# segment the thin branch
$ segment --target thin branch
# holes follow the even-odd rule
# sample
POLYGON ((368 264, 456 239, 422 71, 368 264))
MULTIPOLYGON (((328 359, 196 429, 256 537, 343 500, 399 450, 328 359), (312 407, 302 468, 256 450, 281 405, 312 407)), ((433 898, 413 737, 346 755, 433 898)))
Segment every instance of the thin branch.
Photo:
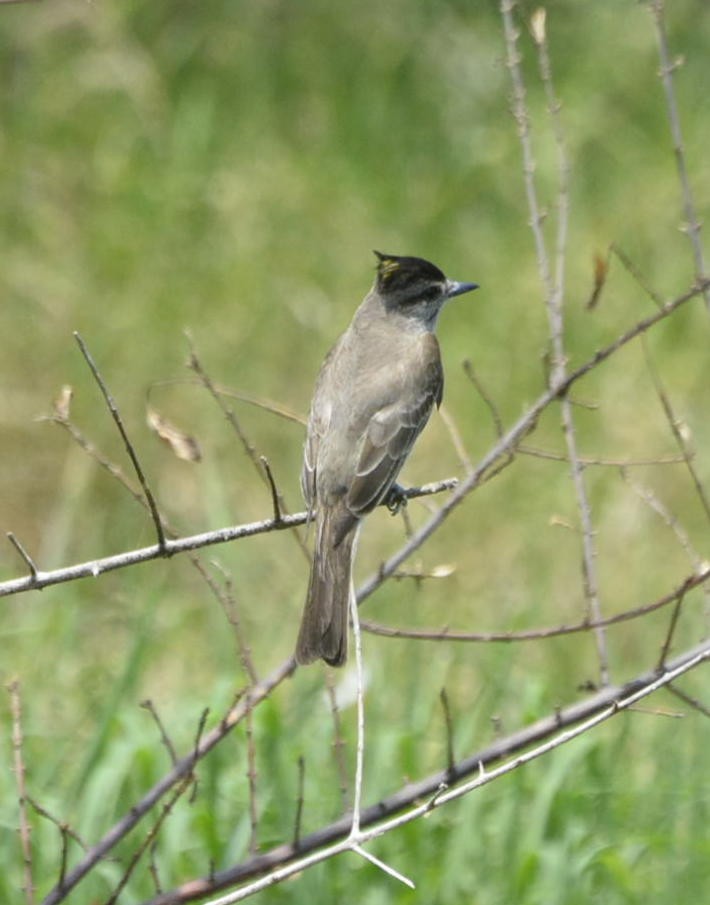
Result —
MULTIPOLYGON (((231 526, 181 538, 166 538, 165 547, 153 545, 53 570, 38 571, 36 576, 25 576, 0 583, 0 597, 46 587, 52 585, 89 577, 95 578, 104 573, 162 557, 169 556, 274 531, 284 530, 305 524, 308 520, 308 512, 303 512, 290 515, 283 515, 279 521, 268 519, 236 526, 231 526)), ((417 488, 408 488, 404 492, 408 500, 439 493, 457 487, 458 479, 452 478, 427 484, 417 488)))
POLYGON ((60 888, 63 886, 68 862, 68 841, 70 838, 77 842, 84 852, 88 851, 88 847, 77 833, 65 822, 58 819, 37 802, 29 796, 27 796, 27 801, 32 807, 36 813, 43 817, 56 826, 60 834, 61 844, 60 865, 58 885, 60 888))
POLYGON ((356 700, 357 726, 356 761, 350 837, 353 841, 359 840, 362 793, 363 770, 365 742, 364 685, 364 677, 361 633, 357 599, 351 588, 349 599, 355 654, 356 678, 356 688, 357 696, 356 700))
POLYGON ((168 752, 172 766, 175 766, 178 759, 175 748, 153 703, 151 699, 146 699, 139 705, 144 709, 148 711, 156 724, 162 743, 168 752))
POLYGON ((23 746, 23 737, 21 721, 22 713, 21 708, 20 683, 16 678, 6 686, 10 697, 10 704, 12 720, 12 739, 14 770, 18 796, 19 828, 19 833, 23 859, 24 883, 23 889, 27 905, 34 905, 35 899, 35 887, 33 877, 33 868, 31 838, 31 828, 27 813, 27 798, 25 767, 22 750, 23 746))
POLYGON ((305 787, 305 760, 302 754, 298 759, 298 788, 296 804, 296 810, 294 822, 293 846, 294 850, 298 850, 300 846, 302 819, 305 797, 304 789, 305 787))
POLYGON ((663 305, 663 299, 650 285, 641 271, 617 243, 612 243, 609 250, 619 259, 623 266, 653 302, 659 310, 663 305))
MULTIPOLYGON (((619 459, 603 457, 578 456, 578 462, 585 467, 605 467, 625 469, 635 467, 660 466, 683 463, 686 459, 681 455, 668 455, 655 458, 641 459, 619 459)), ((565 454, 530 446, 526 444, 520 444, 516 451, 520 454, 547 460, 569 463, 569 456, 565 454)))
MULTIPOLYGON (((564 323, 563 316, 566 252, 568 235, 570 166, 560 112, 560 104, 555 91, 546 35, 545 10, 541 7, 533 15, 533 36, 538 49, 538 58, 540 73, 546 96, 558 156, 558 214, 554 281, 543 281, 546 295, 552 354, 552 386, 564 381, 567 361, 564 343, 564 323)), ((562 422, 582 530, 582 567, 584 596, 587 603, 587 617, 597 622, 601 616, 594 536, 590 504, 584 479, 584 467, 579 458, 572 406, 568 395, 561 397, 562 422)), ((595 633, 602 685, 609 683, 609 662, 604 629, 598 628, 595 633)), ((526 171, 525 177, 531 184, 527 197, 536 197, 533 172, 526 171)), ((539 255, 547 256, 544 237, 535 240, 539 255)), ((520 115, 527 117, 524 92, 515 101, 521 105, 520 115)), ((550 274, 546 258, 541 264, 541 274, 550 274)), ((521 84, 522 74, 518 63, 515 68, 521 84)), ((529 140, 528 135, 521 135, 521 141, 529 140)), ((533 229, 540 227, 533 220, 533 229)), ((532 160, 532 149, 528 153, 532 160)))
POLYGON ((164 555, 166 548, 166 540, 160 515, 156 503, 145 476, 137 455, 124 427, 121 417, 115 402, 106 385, 86 345, 78 332, 74 332, 74 336, 87 363, 100 389, 122 439, 148 504, 155 528, 158 540, 158 545, 164 555))
MULTIPOLYGON (((455 419, 443 402, 438 409, 439 415, 449 435, 453 447, 461 466, 465 473, 469 473, 473 470, 473 466, 464 444, 462 436, 455 419)), ((402 509, 403 514, 406 514, 406 510, 402 509)))
POLYGON ((247 748, 247 777, 250 825, 249 846, 248 850, 251 855, 255 855, 259 849, 258 838, 259 821, 257 799, 257 781, 258 775, 256 765, 256 751, 253 727, 253 708, 250 704, 249 693, 247 692, 246 697, 247 707, 245 725, 247 748))
POLYGON ((277 523, 281 521, 280 493, 277 489, 271 468, 267 458, 264 456, 260 456, 260 460, 266 474, 269 486, 271 491, 273 512, 273 520, 277 523))
MULTIPOLYGON (((702 227, 697 215, 686 164, 684 146, 673 80, 673 73, 683 60, 671 61, 667 34, 665 26, 664 0, 652 0, 650 8, 654 21, 661 66, 660 77, 663 85, 678 175, 680 181, 684 212, 686 222, 684 228, 689 236, 692 247, 696 278, 703 279, 706 273, 703 249, 700 235, 702 227)), ((703 293, 708 311, 710 311, 710 291, 707 287, 703 293)))
POLYGON ((36 578, 38 571, 37 567, 32 558, 18 538, 10 530, 6 534, 8 539, 29 569, 31 578, 36 578))
MULTIPOLYGON (((218 395, 237 400, 299 425, 305 428, 307 421, 304 417, 287 408, 283 405, 274 401, 259 397, 226 387, 213 381, 214 390, 218 395)), ((151 397, 153 389, 157 387, 180 385, 191 385, 204 387, 203 381, 198 377, 192 378, 181 377, 154 381, 148 388, 146 395, 147 400, 151 397)), ((188 342, 193 343, 190 334, 187 330, 185 334, 188 342)))
POLYGON ((106 900, 105 905, 115 905, 121 893, 125 888, 130 878, 144 853, 152 848, 159 833, 165 821, 171 813, 176 803, 192 783, 192 777, 188 775, 179 783, 168 800, 162 807, 159 815, 138 847, 131 857, 127 866, 111 896, 106 900))
POLYGON ((701 573, 705 567, 705 563, 693 546, 689 536, 677 518, 656 495, 653 491, 630 478, 622 468, 621 471, 622 478, 645 504, 649 506, 662 520, 674 534, 679 544, 685 552, 697 573, 701 573))
POLYGON ((682 456, 695 488, 698 497, 707 518, 710 523, 710 502, 693 462, 693 455, 683 431, 680 420, 676 416, 671 403, 660 376, 653 362, 645 338, 641 341, 647 367, 652 379, 657 394, 673 436, 682 456))
POLYGON ((442 687, 439 695, 443 711, 446 734, 446 748, 447 764, 448 780, 451 781, 455 775, 455 759, 453 741, 453 724, 448 697, 445 687, 442 687))
MULTIPOLYGON (((281 513, 288 515, 288 510, 283 497, 277 489, 270 471, 264 464, 263 457, 260 457, 244 431, 234 411, 226 405, 208 373, 205 370, 198 356, 191 336, 187 333, 187 337, 190 347, 190 358, 188 364, 215 402, 241 443, 244 451, 260 477, 271 493, 275 512, 279 515, 277 521, 281 521, 281 513)), ((294 528, 293 535, 303 553, 310 563, 311 555, 301 534, 292 523, 289 527, 294 528)))
POLYGON ((601 619, 598 624, 585 620, 577 623, 519 631, 491 632, 473 632, 451 631, 447 626, 440 629, 406 629, 387 626, 368 620, 361 620, 361 627, 363 631, 386 637, 428 641, 446 641, 492 643, 496 642, 505 643, 532 641, 588 631, 601 627, 607 627, 641 617, 672 604, 696 587, 704 587, 710 580, 710 566, 701 571, 689 575, 677 588, 652 602, 601 619))
POLYGON ((234 632, 239 660, 251 685, 257 684, 259 680, 252 656, 251 648, 243 630, 233 589, 232 575, 217 562, 213 560, 212 565, 222 574, 225 584, 224 591, 219 591, 219 599, 222 604, 230 624, 234 632))
POLYGON ((657 668, 660 672, 665 666, 668 655, 670 651, 673 638, 684 599, 684 594, 678 597, 673 609, 668 629, 666 634, 657 665, 657 668))
POLYGON ((345 759, 345 741, 343 736, 342 727, 334 679, 332 670, 328 670, 326 674, 326 688, 328 696, 334 731, 334 739, 332 744, 339 781, 339 785, 343 810, 347 810, 348 802, 348 777, 345 759))
POLYGON ((407 877, 367 851, 358 844, 352 844, 351 850, 362 857, 387 874, 412 889, 416 888, 414 882, 407 877))
POLYGON ((669 684, 666 689, 680 699, 706 717, 710 718, 710 708, 695 698, 689 695, 674 684, 669 684))
POLYGON ((500 440, 504 434, 502 419, 495 403, 477 374, 470 359, 465 359, 462 364, 464 372, 475 388, 478 394, 490 412, 495 429, 496 436, 500 440))

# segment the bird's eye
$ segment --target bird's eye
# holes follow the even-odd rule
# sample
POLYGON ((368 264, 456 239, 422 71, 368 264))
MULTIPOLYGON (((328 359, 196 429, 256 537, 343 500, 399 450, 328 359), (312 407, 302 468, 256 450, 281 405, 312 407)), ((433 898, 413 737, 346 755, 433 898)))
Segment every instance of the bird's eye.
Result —
POLYGON ((439 297, 442 294, 441 289, 438 285, 431 285, 426 287, 421 294, 421 297, 427 301, 433 301, 439 297))

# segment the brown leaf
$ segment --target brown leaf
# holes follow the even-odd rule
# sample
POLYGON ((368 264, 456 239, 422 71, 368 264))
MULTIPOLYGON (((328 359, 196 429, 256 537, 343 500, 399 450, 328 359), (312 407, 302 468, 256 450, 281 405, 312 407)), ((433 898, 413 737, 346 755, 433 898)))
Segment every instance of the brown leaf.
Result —
POLYGON ((164 418, 152 408, 148 407, 146 413, 147 424, 158 436, 162 440, 169 445, 176 457, 183 460, 193 462, 199 462, 202 457, 201 449, 196 439, 180 430, 164 418))
POLYGON ((586 304, 587 310, 593 310, 597 304, 603 287, 607 278, 609 267, 609 253, 603 256, 597 252, 594 256, 594 284, 592 292, 589 299, 586 304))
POLYGON ((73 388, 69 385, 63 385, 59 394, 53 403, 53 410, 56 417, 62 421, 68 421, 70 414, 70 406, 73 395, 73 388))

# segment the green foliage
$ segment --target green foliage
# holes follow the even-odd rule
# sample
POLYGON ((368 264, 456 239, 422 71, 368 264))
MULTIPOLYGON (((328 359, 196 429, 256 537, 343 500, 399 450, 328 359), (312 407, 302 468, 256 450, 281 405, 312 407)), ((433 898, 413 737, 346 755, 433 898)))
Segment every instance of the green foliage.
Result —
MULTIPOLYGON (((98 447, 130 475, 123 449, 70 334, 80 330, 114 393, 161 506, 183 534, 269 515, 270 501, 220 414, 198 387, 184 383, 154 388, 150 401, 200 439, 205 455, 200 466, 174 461, 143 425, 146 386, 182 372, 187 326, 213 379, 304 413, 319 360, 369 285, 372 248, 431 257, 454 278, 477 280, 483 289, 445 312, 439 333, 447 369, 447 404, 474 459, 495 439, 489 413, 458 366, 469 357, 508 424, 542 390, 547 324, 529 228, 497 6, 448 0, 349 4, 264 0, 153 3, 56 1, 0 6, 0 156, 0 335, 0 513, 45 569, 153 542, 151 526, 132 498, 54 426, 37 422, 65 382, 73 386, 72 418, 98 447)), ((262 895, 256 901, 548 905, 660 903, 706 899, 710 798, 706 762, 709 729, 696 716, 678 720, 634 713, 460 802, 373 844, 373 851, 416 881, 414 893, 348 854, 262 895)), ((91 845, 169 770, 170 758, 142 701, 151 698, 180 754, 190 751, 204 707, 213 727, 244 680, 228 620, 187 561, 178 558, 2 601, 3 681, 21 680, 28 792, 91 845)), ((691 285, 694 272, 682 211, 650 17, 643 4, 557 2, 548 7, 549 37, 572 163, 566 342, 574 365, 653 309, 645 294, 615 258, 597 311, 586 313, 595 256, 616 241, 660 295, 671 298, 691 285)), ((564 463, 522 458, 472 497, 421 552, 421 565, 456 564, 449 580, 389 583, 368 602, 366 616, 396 625, 502 630, 576 621, 582 611, 578 536, 575 503, 564 463)), ((593 641, 584 635, 531 645, 455 647, 368 637, 366 804, 445 764, 445 734, 437 692, 448 689, 458 756, 569 701, 596 672, 593 641)), ((295 818, 299 755, 306 759, 304 833, 343 812, 321 667, 302 670, 253 715, 261 847, 289 840, 295 818)), ((242 726, 199 765, 196 780, 165 819, 154 856, 164 888, 246 857, 250 842, 246 732, 242 726)), ((667 528, 610 469, 587 469, 605 613, 654 599, 676 585, 691 567, 667 528)), ((236 605, 260 675, 291 653, 308 567, 289 535, 264 536, 208 553, 233 575, 236 605)), ((581 450, 592 457, 647 458, 676 451, 639 349, 634 345, 579 385, 578 396, 599 408, 575 409, 581 450)), ((688 166, 702 220, 710 195, 707 159, 709 19, 698 1, 668 2, 669 38, 686 63, 675 74, 688 166)), ((648 346, 700 454, 709 447, 707 315, 699 301, 652 333, 648 346)), ((251 441, 269 460, 292 509, 299 509, 300 431, 296 425, 233 403, 251 441)), ((15 902, 22 882, 8 709, 4 707, 0 740, 0 900, 15 902)), ((529 35, 523 26, 522 43, 548 236, 554 236, 556 152, 529 35)), ((702 557, 708 557, 706 521, 686 472, 675 465, 633 470, 679 518, 702 557)), ((668 614, 614 628, 609 642, 615 681, 649 666, 665 636, 668 614)), ((443 425, 433 419, 404 478, 415 484, 461 471, 443 425)), ((115 886, 156 814, 81 886, 71 901, 105 901, 115 886)), ((61 843, 57 828, 30 810, 35 879, 44 893, 58 878, 61 843)), ((402 540, 400 524, 377 512, 363 534, 359 562, 365 576, 402 540)), ((702 595, 687 594, 676 645, 698 640, 702 595)), ((550 411, 529 442, 561 451, 558 411, 550 411)), ((140 902, 154 890, 142 861, 120 901, 140 902)), ((355 715, 347 704, 342 713, 348 773, 352 772, 355 715)), ((0 579, 17 575, 19 562, 9 544, 0 553, 0 579)), ((707 482, 707 455, 695 463, 707 482)), ((417 525, 427 510, 409 505, 417 525)))

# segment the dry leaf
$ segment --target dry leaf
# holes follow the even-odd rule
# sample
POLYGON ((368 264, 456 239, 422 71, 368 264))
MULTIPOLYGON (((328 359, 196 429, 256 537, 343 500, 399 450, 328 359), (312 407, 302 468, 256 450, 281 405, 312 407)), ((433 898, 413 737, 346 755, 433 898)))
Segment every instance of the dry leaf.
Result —
POLYGON ((193 462, 199 462, 202 457, 201 449, 196 439, 180 430, 164 418, 152 408, 148 407, 146 414, 147 424, 158 436, 162 440, 169 445, 176 457, 183 460, 193 462))
POLYGON ((64 385, 56 399, 54 400, 53 407, 54 415, 59 419, 63 421, 68 421, 70 414, 70 406, 73 395, 73 388, 69 385, 64 385))
POLYGON ((602 288, 605 284, 607 278, 609 267, 609 254, 603 256, 597 252, 594 256, 594 284, 592 292, 586 306, 587 310, 593 310, 598 303, 602 288))
POLYGON ((533 38, 537 45, 541 45, 545 42, 546 34, 546 10, 543 8, 538 8, 532 14, 530 22, 530 27, 533 38))

